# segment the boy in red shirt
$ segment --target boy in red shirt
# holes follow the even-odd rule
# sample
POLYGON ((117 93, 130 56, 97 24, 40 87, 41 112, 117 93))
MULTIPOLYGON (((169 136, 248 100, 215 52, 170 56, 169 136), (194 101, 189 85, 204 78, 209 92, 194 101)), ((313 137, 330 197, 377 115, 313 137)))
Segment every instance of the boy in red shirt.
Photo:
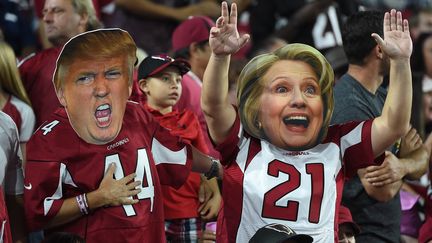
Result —
MULTIPOLYGON (((176 60, 166 55, 159 55, 155 56, 149 56, 140 64, 138 75, 140 88, 147 97, 146 109, 151 112, 161 125, 169 129, 173 133, 187 141, 186 142, 191 144, 204 154, 208 154, 209 150, 205 142, 201 127, 197 117, 191 110, 182 110, 184 111, 173 110, 173 106, 178 102, 182 92, 182 76, 190 70, 190 66, 187 61, 180 59, 176 60)), ((179 242, 196 242, 201 232, 201 220, 200 215, 211 215, 216 216, 220 208, 221 198, 216 179, 209 180, 209 184, 213 192, 213 197, 201 206, 198 196, 200 182, 200 174, 196 173, 191 173, 183 186, 177 190, 167 186, 163 186, 162 190, 164 198, 165 226, 167 241, 179 242)))

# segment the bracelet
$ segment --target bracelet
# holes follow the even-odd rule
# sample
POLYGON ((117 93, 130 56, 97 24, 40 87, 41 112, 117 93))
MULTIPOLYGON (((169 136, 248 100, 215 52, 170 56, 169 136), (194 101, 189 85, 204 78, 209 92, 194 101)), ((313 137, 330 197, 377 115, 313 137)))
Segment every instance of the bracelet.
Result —
POLYGON ((89 214, 89 209, 87 201, 86 195, 85 193, 77 196, 76 195, 76 200, 78 204, 78 206, 82 214, 85 215, 89 214))
POLYGON ((83 197, 85 205, 86 208, 88 213, 90 213, 90 209, 87 198, 87 194, 85 193, 84 192, 83 197))
POLYGON ((218 177, 219 173, 219 162, 218 160, 211 157, 210 158, 212 162, 212 163, 211 167, 208 172, 204 173, 204 176, 206 176, 207 180, 211 179, 215 177, 218 177))

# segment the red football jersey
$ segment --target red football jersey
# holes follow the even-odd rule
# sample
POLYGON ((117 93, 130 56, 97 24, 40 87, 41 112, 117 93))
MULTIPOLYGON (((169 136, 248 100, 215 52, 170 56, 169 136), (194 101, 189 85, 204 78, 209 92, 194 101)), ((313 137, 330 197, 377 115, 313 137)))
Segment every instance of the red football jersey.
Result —
POLYGON ((162 114, 158 111, 150 107, 145 103, 144 106, 155 118, 161 125, 169 130, 172 134, 180 137, 187 142, 191 144, 203 153, 208 155, 209 151, 204 136, 202 132, 202 128, 198 119, 196 115, 190 110, 186 109, 181 112, 179 112, 176 110, 166 114, 162 114))
POLYGON ((54 111, 61 105, 56 95, 55 89, 52 80, 53 74, 56 66, 56 62, 61 50, 61 47, 47 49, 35 55, 30 56, 21 61, 18 65, 23 84, 31 102, 36 118, 36 127, 38 127, 49 118, 54 111))
POLYGON ((174 137, 154 120, 153 116, 135 102, 128 102, 121 130, 116 139, 106 145, 95 145, 86 143, 75 132, 69 122, 65 109, 59 108, 48 121, 38 129, 27 145, 27 159, 24 196, 26 215, 30 230, 42 229, 59 211, 64 199, 97 189, 110 163, 116 163, 115 179, 119 179, 134 172, 138 174, 136 180, 142 181, 141 191, 137 196, 139 204, 99 208, 87 215, 67 224, 51 229, 55 231, 63 231, 75 233, 85 238, 87 242, 165 242, 163 206, 161 192, 161 183, 178 187, 183 184, 189 174, 191 152, 190 148, 183 143, 180 138, 174 137))
MULTIPOLYGON (((201 181, 200 174, 192 172, 186 181, 178 190, 168 186, 162 186, 162 190, 164 198, 164 210, 166 219, 193 218, 199 217, 198 210, 200 204, 198 196, 200 183, 201 181)), ((191 144, 203 153, 208 154, 209 150, 203 136, 201 127, 197 117, 194 113, 187 109, 182 112, 174 111, 163 115, 158 111, 149 107, 147 104, 143 104, 145 108, 154 115, 155 119, 164 127, 168 129, 173 134, 179 136, 187 142, 191 144)))
POLYGON ((307 234, 313 237, 315 242, 323 242, 330 243, 334 242, 337 236, 337 215, 342 193, 343 183, 346 175, 353 175, 358 169, 374 163, 374 159, 370 137, 372 121, 356 122, 333 126, 329 128, 327 137, 323 142, 308 150, 296 151, 289 151, 276 147, 265 140, 253 138, 243 130, 238 116, 227 140, 217 148, 223 157, 221 162, 224 166, 223 191, 224 205, 218 219, 218 243, 227 242, 248 242, 255 232, 260 228, 271 223, 278 223, 287 225, 298 233, 307 234), (344 163, 349 160, 349 164, 344 163))

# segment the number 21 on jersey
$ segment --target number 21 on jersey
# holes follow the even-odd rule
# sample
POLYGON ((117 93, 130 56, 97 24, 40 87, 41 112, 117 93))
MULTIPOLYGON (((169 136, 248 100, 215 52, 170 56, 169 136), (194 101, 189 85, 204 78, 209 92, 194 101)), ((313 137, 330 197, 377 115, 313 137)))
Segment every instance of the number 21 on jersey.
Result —
MULTIPOLYGON (((137 196, 138 200, 149 199, 151 204, 150 211, 154 210, 153 209, 154 197, 154 186, 148 157, 146 149, 138 149, 137 154, 136 175, 135 180, 141 180, 142 184, 138 187, 141 191, 137 196)), ((116 170, 114 174, 115 179, 120 179, 126 176, 121 163, 121 159, 118 154, 110 155, 105 157, 105 174, 108 169, 110 164, 113 163, 116 165, 116 170)), ((127 216, 132 216, 137 215, 132 205, 121 205, 124 209, 127 216)))
MULTIPOLYGON (((299 172, 295 166, 276 160, 269 162, 267 174, 273 177, 279 177, 279 173, 283 173, 289 176, 288 180, 279 184, 264 194, 262 214, 262 217, 293 221, 297 221, 300 201, 288 200, 287 206, 278 206, 277 201, 299 188, 301 185, 301 176, 305 176, 299 172)), ((305 165, 307 175, 310 177, 311 185, 310 191, 311 193, 309 204, 308 222, 312 223, 318 223, 320 218, 320 213, 324 190, 324 166, 320 163, 309 163, 305 165)), ((306 203, 303 200, 302 203, 306 203)))

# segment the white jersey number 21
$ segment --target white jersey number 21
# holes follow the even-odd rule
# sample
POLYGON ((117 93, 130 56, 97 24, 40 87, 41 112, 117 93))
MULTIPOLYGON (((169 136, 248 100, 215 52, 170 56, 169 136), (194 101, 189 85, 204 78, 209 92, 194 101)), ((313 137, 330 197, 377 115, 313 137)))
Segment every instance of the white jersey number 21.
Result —
MULTIPOLYGON (((279 184, 264 194, 262 214, 263 217, 270 218, 293 221, 297 221, 299 210, 299 202, 294 200, 289 200, 286 206, 279 206, 275 203, 283 197, 300 187, 300 181, 301 173, 292 165, 276 160, 269 163, 268 171, 268 175, 275 177, 279 177, 279 173, 289 174, 289 180, 279 184)), ((308 219, 309 223, 318 223, 320 218, 321 208, 323 198, 324 186, 324 166, 320 163, 310 163, 306 165, 306 172, 310 177, 311 182, 309 206, 308 219)))

